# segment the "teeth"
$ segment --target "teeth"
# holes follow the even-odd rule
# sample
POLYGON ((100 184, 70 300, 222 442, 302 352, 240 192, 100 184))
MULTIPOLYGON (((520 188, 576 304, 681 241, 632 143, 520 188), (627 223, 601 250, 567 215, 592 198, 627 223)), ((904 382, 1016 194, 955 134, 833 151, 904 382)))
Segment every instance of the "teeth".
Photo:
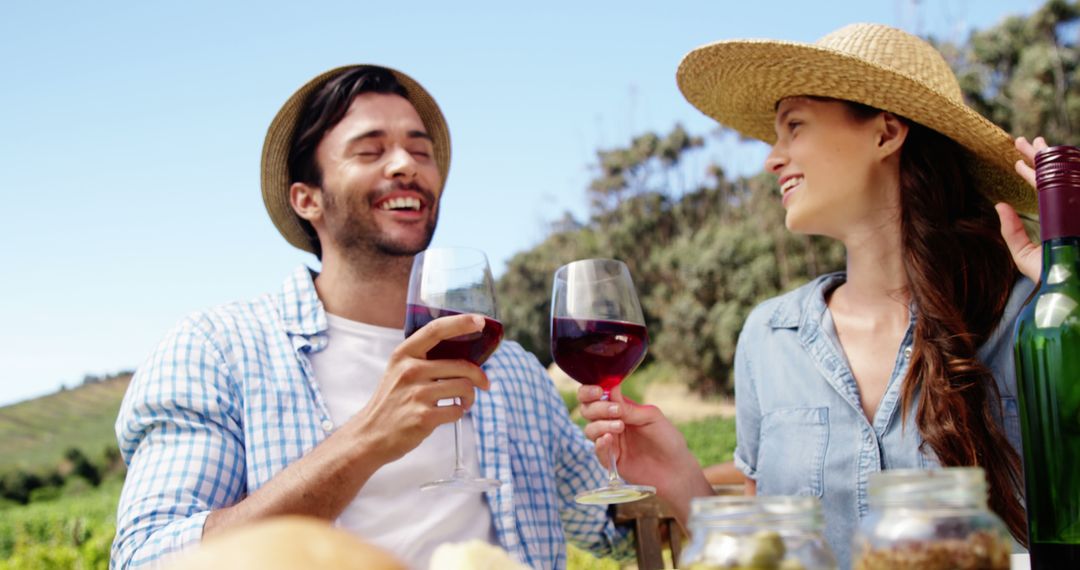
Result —
POLYGON ((798 176, 787 179, 780 189, 782 195, 786 193, 802 182, 803 178, 804 177, 798 176))
POLYGON ((415 211, 419 211, 421 206, 419 199, 412 197, 401 197, 384 201, 380 206, 380 209, 386 210, 409 209, 415 211))

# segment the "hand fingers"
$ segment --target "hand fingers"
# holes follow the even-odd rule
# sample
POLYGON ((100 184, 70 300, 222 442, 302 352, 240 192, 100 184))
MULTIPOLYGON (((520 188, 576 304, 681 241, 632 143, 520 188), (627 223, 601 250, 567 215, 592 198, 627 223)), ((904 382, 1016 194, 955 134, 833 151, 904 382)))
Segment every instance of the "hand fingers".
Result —
POLYGON ((625 428, 625 424, 619 420, 601 420, 586 424, 583 430, 587 438, 593 441, 598 441, 602 436, 614 433, 622 433, 625 428))
POLYGON ((1015 142, 1015 148, 1023 155, 1024 160, 1016 162, 1015 167, 1016 172, 1028 182, 1034 188, 1036 184, 1035 180, 1034 161, 1036 153, 1049 147, 1043 137, 1039 136, 1030 142, 1024 137, 1018 137, 1015 142))
POLYGON ((418 358, 425 358, 428 352, 444 340, 479 332, 485 327, 485 320, 483 316, 472 314, 436 318, 409 336, 395 351, 396 354, 418 358))
POLYGON ((424 400, 436 402, 455 398, 460 399, 460 404, 463 409, 470 409, 475 400, 474 384, 470 380, 463 378, 451 378, 447 379, 441 379, 432 383, 430 387, 425 390, 424 400))
POLYGON ((607 401, 596 401, 589 404, 584 404, 579 408, 583 417, 590 421, 613 420, 620 419, 628 426, 641 426, 665 419, 663 413, 655 406, 636 404, 629 400, 620 397, 618 402, 613 399, 619 395, 614 391, 612 391, 613 400, 607 401))
POLYGON ((1015 141, 1015 146, 1024 158, 1016 162, 1014 166, 1016 172, 1027 182, 1034 187, 1035 183, 1034 160, 1035 150, 1032 144, 1027 141, 1025 137, 1018 137, 1015 141))
POLYGON ((1005 203, 999 203, 994 206, 1000 218, 1002 236, 1008 247, 1015 263, 1023 274, 1034 281, 1038 280, 1041 267, 1041 250, 1039 246, 1032 242, 1027 234, 1019 217, 1012 207, 1005 203))
MULTIPOLYGON (((584 405, 594 401, 603 399, 603 390, 598 386, 584 385, 579 388, 578 395, 580 403, 584 405)), ((615 386, 609 393, 609 400, 615 402, 629 402, 633 404, 638 403, 621 393, 621 386, 615 386)))
POLYGON ((463 378, 469 380, 474 386, 487 391, 490 387, 490 382, 482 368, 464 360, 427 360, 412 358, 396 366, 393 370, 407 382, 424 382, 450 378, 463 378))
MULTIPOLYGON (((611 451, 616 444, 616 440, 614 436, 610 434, 605 434, 596 441, 596 454, 600 462, 605 468, 610 469, 610 465, 611 451)), ((618 455, 616 447, 616 456, 618 455)))
POLYGON ((589 385, 583 385, 579 387, 578 394, 578 398, 581 405, 585 405, 600 400, 603 396, 603 391, 599 386, 589 385))
POLYGON ((463 417, 466 409, 461 406, 454 405, 450 406, 436 407, 429 412, 427 417, 434 423, 432 427, 453 422, 463 417))
POLYGON ((598 420, 619 418, 622 410, 626 405, 610 401, 601 400, 586 404, 582 403, 579 409, 586 419, 591 421, 598 420))
POLYGON ((1036 151, 1032 143, 1027 140, 1026 137, 1018 137, 1014 142, 1015 147, 1023 156, 1029 165, 1033 165, 1034 156, 1036 151))

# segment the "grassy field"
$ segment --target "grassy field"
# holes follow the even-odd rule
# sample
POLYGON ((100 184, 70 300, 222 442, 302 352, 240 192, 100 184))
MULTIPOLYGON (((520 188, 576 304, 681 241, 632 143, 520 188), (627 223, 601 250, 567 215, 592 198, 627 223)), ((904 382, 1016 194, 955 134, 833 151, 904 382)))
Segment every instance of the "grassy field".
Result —
POLYGON ((59 569, 104 570, 108 568, 109 551, 115 531, 115 513, 122 481, 113 478, 96 488, 84 488, 71 491, 60 499, 15 507, 0 508, 0 570, 45 570, 59 569))
POLYGON ((0 408, 0 474, 15 469, 30 471, 55 468, 68 448, 79 448, 89 457, 100 457, 105 449, 116 445, 113 425, 125 390, 131 378, 125 375, 0 408))

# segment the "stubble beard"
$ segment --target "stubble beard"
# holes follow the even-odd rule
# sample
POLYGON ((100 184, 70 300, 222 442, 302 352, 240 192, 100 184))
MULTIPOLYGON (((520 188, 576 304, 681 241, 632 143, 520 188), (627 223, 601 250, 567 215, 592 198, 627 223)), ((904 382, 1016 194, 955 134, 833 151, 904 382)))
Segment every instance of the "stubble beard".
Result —
POLYGON ((435 208, 435 215, 429 216, 425 223, 424 235, 419 244, 412 244, 390 237, 378 229, 371 217, 373 210, 360 202, 367 198, 353 194, 348 194, 342 199, 338 198, 335 192, 324 192, 324 210, 328 218, 332 216, 341 220, 338 230, 332 237, 344 257, 352 265, 370 270, 390 271, 404 267, 407 275, 413 257, 429 247, 437 224, 437 203, 431 193, 421 190, 428 200, 429 207, 435 208))

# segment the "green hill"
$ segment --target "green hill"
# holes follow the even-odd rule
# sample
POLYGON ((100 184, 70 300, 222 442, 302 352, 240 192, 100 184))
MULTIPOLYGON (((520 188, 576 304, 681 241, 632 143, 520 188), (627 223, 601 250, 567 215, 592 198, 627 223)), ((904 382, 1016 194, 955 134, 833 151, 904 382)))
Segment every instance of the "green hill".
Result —
POLYGON ((67 449, 78 448, 90 457, 99 457, 105 449, 116 446, 113 426, 125 391, 131 378, 130 373, 111 378, 0 408, 0 474, 16 469, 27 471, 41 471, 55 468, 62 460, 67 449))

